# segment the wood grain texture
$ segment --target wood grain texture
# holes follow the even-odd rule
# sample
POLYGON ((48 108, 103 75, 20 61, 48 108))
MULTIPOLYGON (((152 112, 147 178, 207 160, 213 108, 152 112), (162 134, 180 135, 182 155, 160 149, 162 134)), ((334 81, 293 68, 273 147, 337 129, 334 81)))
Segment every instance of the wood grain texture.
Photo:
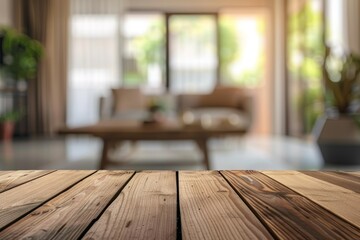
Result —
POLYGON ((50 173, 54 171, 38 170, 29 170, 27 171, 15 171, 3 172, 3 174, 0 173, 0 193, 15 187, 19 185, 23 184, 32 180, 50 173))
POLYGON ((182 235, 182 239, 273 239, 270 234, 246 205, 221 175, 217 172, 203 171, 205 172, 179 172, 179 193, 181 217, 182 235))
POLYGON ((285 187, 281 184, 270 178, 258 172, 250 171, 221 171, 223 175, 242 197, 252 209, 263 221, 279 239, 360 239, 360 230, 329 212, 315 203, 304 197, 285 187))
POLYGON ((14 171, 0 171, 0 176, 1 176, 5 174, 11 173, 12 172, 16 172, 14 171))
POLYGON ((176 214, 177 206, 176 199, 177 195, 176 186, 176 173, 168 171, 154 172, 144 172, 137 173, 125 187, 118 197, 107 209, 98 221, 92 227, 84 237, 84 239, 172 239, 176 239, 176 214))
POLYGON ((4 240, 19 239, 78 239, 83 232, 92 221, 97 218, 115 195, 120 190, 133 174, 133 172, 117 171, 110 172, 106 171, 100 171, 85 179, 67 191, 56 197, 23 218, 0 233, 0 239, 4 240))
POLYGON ((263 173, 295 191, 299 193, 334 213, 358 227, 360 227, 360 196, 359 194, 347 189, 318 179, 295 171, 264 171, 263 173))
POLYGON ((341 173, 347 174, 360 178, 360 171, 355 171, 357 172, 353 171, 355 172, 343 172, 341 173))
POLYGON ((356 177, 349 174, 338 172, 329 172, 309 171, 300 171, 303 173, 312 177, 318 178, 319 179, 348 189, 353 191, 357 193, 360 193, 360 178, 356 177))
POLYGON ((0 230, 10 223, 39 206, 48 200, 84 178, 95 171, 57 171, 47 175, 4 192, 0 194, 0 230))

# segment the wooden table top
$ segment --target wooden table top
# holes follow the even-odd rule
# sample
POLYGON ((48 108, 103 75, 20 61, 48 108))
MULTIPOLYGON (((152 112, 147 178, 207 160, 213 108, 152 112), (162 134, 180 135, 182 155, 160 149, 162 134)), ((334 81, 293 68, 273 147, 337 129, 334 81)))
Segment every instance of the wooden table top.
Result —
POLYGON ((286 171, 142 171, 12 171, 0 173, 0 239, 160 239, 360 239, 360 172, 308 172, 286 171))
POLYGON ((229 131, 245 132, 247 128, 243 127, 239 127, 228 125, 217 125, 208 127, 194 126, 183 126, 180 122, 176 121, 172 121, 163 123, 153 124, 143 124, 142 122, 134 121, 123 121, 109 120, 107 121, 103 121, 93 124, 85 126, 73 127, 65 127, 59 130, 60 133, 73 133, 77 134, 86 133, 93 132, 91 133, 110 132, 141 132, 139 133, 148 132, 159 132, 164 131, 169 132, 173 131, 174 132, 184 131, 195 132, 202 132, 206 131, 208 132, 215 131, 213 132, 224 131, 224 132, 229 131))
POLYGON ((208 128, 197 126, 184 126, 179 122, 174 120, 174 121, 167 122, 160 124, 144 124, 140 122, 134 121, 109 120, 107 121, 102 121, 92 125, 75 127, 65 127, 59 130, 59 134, 91 134, 95 135, 120 133, 123 134, 138 134, 142 135, 151 134, 160 134, 164 133, 167 134, 171 133, 180 134, 195 134, 199 133, 204 134, 215 134, 222 133, 226 134, 237 133, 247 133, 247 127, 240 127, 228 125, 213 126, 208 128))

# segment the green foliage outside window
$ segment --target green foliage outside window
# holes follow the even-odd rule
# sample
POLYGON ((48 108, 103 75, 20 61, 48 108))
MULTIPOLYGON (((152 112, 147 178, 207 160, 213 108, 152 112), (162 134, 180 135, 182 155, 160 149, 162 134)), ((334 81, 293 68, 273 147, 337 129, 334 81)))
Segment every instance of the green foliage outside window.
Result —
POLYGON ((298 109, 303 127, 303 133, 310 133, 312 130, 316 120, 324 112, 323 101, 322 80, 323 76, 322 71, 322 67, 324 55, 323 27, 322 12, 313 8, 311 1, 307 1, 300 9, 289 16, 289 28, 288 43, 289 61, 288 65, 291 82, 300 88, 297 96, 292 96, 293 100, 291 103, 292 108, 298 109))
POLYGON ((165 45, 165 27, 162 20, 157 20, 149 29, 146 34, 136 39, 134 43, 136 48, 140 50, 137 56, 137 63, 140 70, 142 74, 142 77, 146 77, 147 73, 147 67, 151 64, 155 64, 163 66, 165 63, 165 55, 164 51, 165 45))
POLYGON ((231 64, 237 59, 237 55, 241 53, 241 48, 240 48, 237 40, 236 29, 235 21, 230 18, 222 18, 219 23, 220 37, 220 51, 221 71, 221 75, 224 81, 229 82, 235 81, 230 71, 231 64))
POLYGON ((164 23, 162 19, 158 19, 153 21, 153 23, 146 32, 146 33, 131 40, 129 43, 133 49, 136 49, 136 54, 134 55, 136 68, 131 71, 125 69, 124 81, 126 85, 137 86, 142 84, 146 82, 147 76, 148 66, 152 64, 161 66, 165 66, 165 28, 164 23))
MULTIPOLYGON (((250 47, 254 47, 258 48, 262 46, 249 46, 245 45, 243 39, 247 37, 243 31, 239 31, 238 20, 236 16, 226 15, 221 17, 219 22, 220 38, 220 43, 221 79, 223 83, 232 85, 250 87, 256 87, 261 81, 264 75, 264 66, 265 60, 263 56, 258 56, 257 62, 253 66, 237 70, 234 71, 234 66, 248 57, 244 53, 244 49, 250 47)), ((260 34, 265 34, 265 24, 260 20, 256 20, 256 31, 260 34)), ((240 27, 242 23, 240 20, 240 27)))

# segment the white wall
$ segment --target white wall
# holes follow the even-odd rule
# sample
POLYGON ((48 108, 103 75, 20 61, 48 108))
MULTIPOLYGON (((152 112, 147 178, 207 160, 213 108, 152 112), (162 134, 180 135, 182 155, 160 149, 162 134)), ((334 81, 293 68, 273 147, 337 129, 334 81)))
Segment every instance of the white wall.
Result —
POLYGON ((13 14, 12 7, 12 0, 0 0, 0 26, 3 25, 12 25, 12 12, 13 14))

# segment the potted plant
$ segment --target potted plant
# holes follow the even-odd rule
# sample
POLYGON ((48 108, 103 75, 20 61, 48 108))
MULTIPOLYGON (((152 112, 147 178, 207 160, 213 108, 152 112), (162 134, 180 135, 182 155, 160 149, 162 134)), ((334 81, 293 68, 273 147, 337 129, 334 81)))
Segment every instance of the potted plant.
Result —
POLYGON ((164 119, 165 106, 164 102, 159 99, 155 98, 151 98, 147 106, 147 110, 149 113, 149 118, 144 121, 145 124, 154 123, 160 123, 164 122, 165 118, 164 119))
POLYGON ((8 141, 12 140, 13 133, 15 125, 15 122, 19 120, 21 118, 22 114, 22 112, 20 111, 16 111, 12 110, 14 111, 9 111, 5 113, 0 115, 0 139, 5 140, 3 141, 8 141))
MULTIPOLYGON (((5 27, 0 28, 0 73, 4 81, 2 85, 14 92, 19 91, 26 91, 27 87, 26 81, 35 77, 42 54, 43 48, 39 42, 23 34, 19 33, 13 29, 5 27)), ((5 107, 11 111, 0 109, 0 131, 5 139, 10 139, 13 134, 14 127, 14 123, 20 119, 23 114, 21 114, 22 111, 17 110, 18 106, 14 106, 14 102, 5 107)), ((21 106, 22 109, 25 106, 21 106)))
POLYGON ((325 98, 327 107, 325 116, 318 120, 314 130, 315 136, 324 159, 326 163, 338 164, 349 164, 360 163, 360 131, 358 123, 360 106, 359 102, 360 92, 360 56, 353 53, 338 55, 333 52, 327 46, 324 64, 325 98))
POLYGON ((18 81, 31 79, 35 77, 40 59, 43 51, 42 45, 38 41, 34 40, 27 36, 19 33, 13 29, 9 28, 2 28, 0 31, 0 42, 1 46, 0 55, 0 69, 2 74, 7 81, 7 85, 12 85, 18 81))

